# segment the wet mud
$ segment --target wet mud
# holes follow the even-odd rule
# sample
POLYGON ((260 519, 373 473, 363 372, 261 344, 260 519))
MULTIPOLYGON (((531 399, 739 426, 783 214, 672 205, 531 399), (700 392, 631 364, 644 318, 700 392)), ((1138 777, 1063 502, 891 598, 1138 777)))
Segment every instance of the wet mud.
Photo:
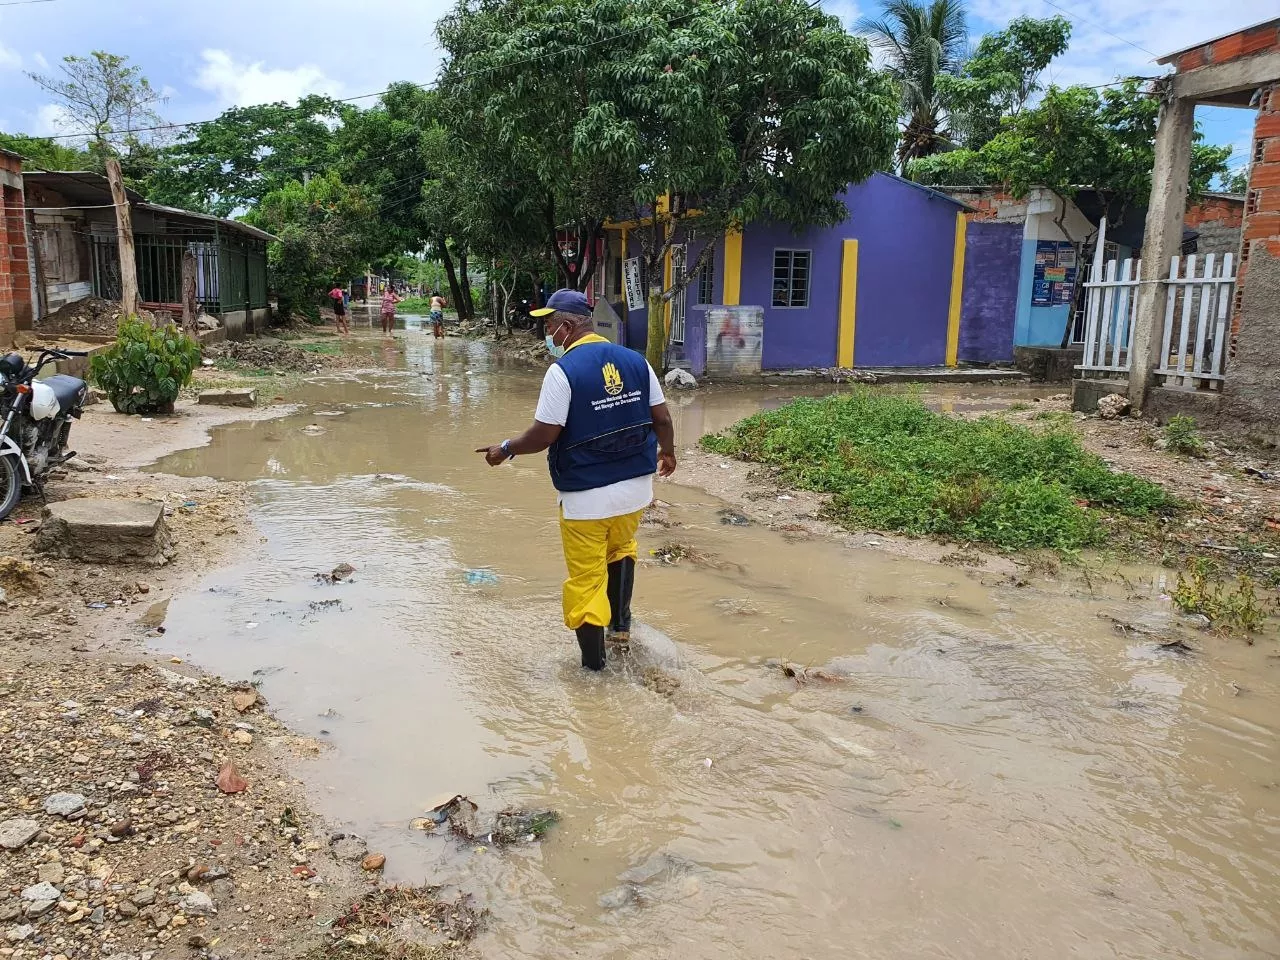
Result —
MULTIPOLYGON (((155 647, 232 678, 254 679, 284 721, 325 746, 301 766, 318 809, 387 854, 387 879, 440 886, 491 913, 474 946, 481 957, 787 958, 1256 957, 1280 953, 1280 753, 1275 706, 1280 689, 1277 649, 1198 634, 1173 618, 1154 569, 1082 593, 1067 583, 1022 580, 724 519, 727 503, 679 483, 659 484, 660 520, 641 528, 642 557, 673 542, 720 563, 644 563, 637 577, 633 643, 600 675, 585 675, 559 613, 561 563, 553 494, 540 457, 489 470, 472 450, 520 431, 533 414, 538 373, 499 361, 478 344, 406 332, 388 356, 394 369, 309 378, 290 417, 221 427, 207 447, 164 458, 155 470, 249 481, 259 543, 170 603, 155 647), (461 793, 489 820, 506 810, 556 810, 560 819, 537 841, 501 847, 411 828, 412 821, 461 793), (345 562, 355 570, 343 578, 315 578, 345 562), (1154 631, 1117 630, 1113 620, 1154 631), (1177 637, 1189 652, 1162 648, 1177 637)), ((781 398, 743 389, 674 397, 681 446, 781 398)))

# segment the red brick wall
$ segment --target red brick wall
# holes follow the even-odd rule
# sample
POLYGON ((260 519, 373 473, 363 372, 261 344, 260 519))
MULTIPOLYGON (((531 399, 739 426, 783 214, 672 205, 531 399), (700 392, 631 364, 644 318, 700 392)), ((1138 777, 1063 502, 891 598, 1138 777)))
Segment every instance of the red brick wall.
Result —
POLYGON ((1189 205, 1184 220, 1185 225, 1192 230, 1208 224, 1213 224, 1229 228, 1241 228, 1243 219, 1244 201, 1220 197, 1205 197, 1189 205))
MULTIPOLYGON (((32 324, 31 278, 26 241, 24 200, 22 190, 8 185, 0 187, 0 349, 8 348, 15 332, 18 328, 30 328, 32 324)), ((22 168, 20 158, 0 153, 0 170, 21 178, 22 168)))
POLYGON ((1249 29, 1192 49, 1180 54, 1175 62, 1177 72, 1184 72, 1208 65, 1229 61, 1280 48, 1280 25, 1273 22, 1249 29))
POLYGON ((1238 332, 1243 321, 1241 306, 1250 257, 1264 246, 1273 258, 1280 259, 1280 84, 1274 84, 1262 91, 1255 128, 1253 159, 1244 209, 1241 254, 1232 324, 1233 335, 1238 332))

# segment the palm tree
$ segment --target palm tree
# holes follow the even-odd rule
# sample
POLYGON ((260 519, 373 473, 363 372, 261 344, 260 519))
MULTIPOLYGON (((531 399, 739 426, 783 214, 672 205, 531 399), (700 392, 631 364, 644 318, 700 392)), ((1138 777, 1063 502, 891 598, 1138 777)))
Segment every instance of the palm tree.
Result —
POLYGON ((935 82, 941 74, 957 72, 965 57, 967 46, 966 8, 963 0, 885 0, 880 17, 861 19, 859 28, 886 57, 886 69, 900 85, 904 127, 898 151, 899 164, 904 167, 909 160, 939 152, 949 144, 949 139, 941 128, 944 106, 935 82))

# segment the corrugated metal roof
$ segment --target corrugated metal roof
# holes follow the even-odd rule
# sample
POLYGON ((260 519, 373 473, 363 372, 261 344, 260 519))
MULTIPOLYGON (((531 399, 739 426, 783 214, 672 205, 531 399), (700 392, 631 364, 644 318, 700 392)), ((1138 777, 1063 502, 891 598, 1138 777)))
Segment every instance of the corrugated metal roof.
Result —
MULTIPOLYGON (((112 203, 111 191, 106 177, 99 173, 87 171, 61 171, 57 172, 24 173, 24 180, 30 183, 42 185, 64 196, 72 206, 89 206, 112 203)), ((151 203, 136 191, 126 188, 126 194, 131 204, 139 209, 171 217, 206 223, 214 223, 247 236, 266 241, 278 239, 267 232, 242 222, 198 212, 151 203)))

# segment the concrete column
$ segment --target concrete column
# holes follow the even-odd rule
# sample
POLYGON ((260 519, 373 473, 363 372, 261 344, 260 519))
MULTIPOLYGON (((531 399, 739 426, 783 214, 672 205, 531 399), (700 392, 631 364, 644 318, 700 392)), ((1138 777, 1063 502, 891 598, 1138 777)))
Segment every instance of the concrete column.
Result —
POLYGON ((1153 382, 1153 373, 1162 345, 1166 294, 1165 285, 1154 281, 1167 280, 1171 258, 1180 252, 1188 188, 1194 124, 1194 101, 1187 99, 1171 99, 1162 104, 1155 141, 1152 189, 1145 225, 1145 237, 1142 250, 1141 285, 1139 289, 1130 354, 1129 397, 1134 406, 1140 409, 1153 382))

